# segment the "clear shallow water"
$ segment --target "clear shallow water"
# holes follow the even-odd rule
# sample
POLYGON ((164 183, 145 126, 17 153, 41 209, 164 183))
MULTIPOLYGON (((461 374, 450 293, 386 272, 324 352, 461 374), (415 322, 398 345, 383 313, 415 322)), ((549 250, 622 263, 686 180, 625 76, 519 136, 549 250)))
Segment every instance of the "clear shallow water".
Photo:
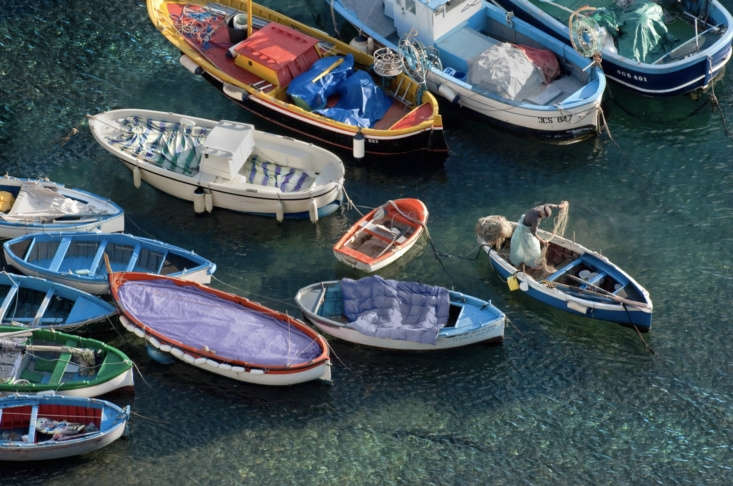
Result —
MULTIPOLYGON (((417 196, 429 205, 429 229, 439 250, 454 255, 475 255, 473 228, 478 217, 501 213, 514 220, 535 203, 568 199, 571 203, 569 235, 610 257, 650 290, 655 307, 654 328, 645 338, 657 354, 648 354, 633 331, 546 308, 518 293, 509 293, 482 255, 476 260, 445 258, 446 274, 428 246, 408 262, 381 272, 384 277, 420 280, 492 299, 511 319, 503 346, 478 346, 440 354, 400 354, 375 351, 334 341, 334 385, 307 384, 282 390, 256 387, 213 376, 180 363, 165 367, 150 361, 140 340, 118 328, 99 327, 94 334, 125 350, 139 367, 130 436, 92 455, 44 464, 2 464, 2 484, 149 484, 154 481, 215 484, 548 484, 730 484, 732 461, 733 399, 731 329, 733 206, 732 138, 726 137, 720 115, 703 102, 683 97, 662 101, 641 99, 612 85, 606 112, 615 144, 606 137, 571 147, 547 146, 496 131, 480 118, 442 105, 451 155, 442 168, 426 170, 408 163, 400 168, 375 167, 347 160, 347 190, 356 203, 372 207, 392 197, 417 196)), ((253 118, 178 64, 176 51, 150 24, 143 1, 91 2, 5 0, 0 17, 0 171, 20 176, 43 176, 110 197, 126 209, 129 231, 194 249, 218 263, 217 285, 298 315, 291 298, 301 286, 317 281, 355 275, 333 259, 329 248, 357 217, 354 212, 329 216, 317 223, 271 220, 223 211, 195 218, 191 206, 146 186, 135 191, 129 171, 93 141, 84 116, 116 107, 140 107, 252 122, 265 130, 277 130, 253 118), (61 144, 74 126, 80 132, 61 144)), ((329 9, 321 0, 275 0, 263 3, 322 29, 333 31, 329 9)), ((733 121, 733 83, 729 76, 714 88, 724 111, 733 121)))

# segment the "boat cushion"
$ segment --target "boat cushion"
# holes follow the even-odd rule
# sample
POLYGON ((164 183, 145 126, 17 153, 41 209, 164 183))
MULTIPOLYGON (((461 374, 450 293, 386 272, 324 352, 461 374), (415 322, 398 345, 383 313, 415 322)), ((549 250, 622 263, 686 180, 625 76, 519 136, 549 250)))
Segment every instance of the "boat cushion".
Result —
POLYGON ((314 178, 310 176, 305 171, 291 167, 280 165, 270 161, 264 160, 256 155, 252 155, 247 161, 242 169, 241 173, 249 183, 265 186, 278 188, 283 192, 295 192, 308 189, 314 183, 314 178))
POLYGON ((344 304, 344 314, 348 318, 350 327, 366 335, 387 339, 403 340, 431 344, 435 344, 439 330, 448 322, 450 304, 448 292, 445 288, 418 283, 383 279, 377 275, 355 280, 346 278, 341 280, 341 286, 344 304))
POLYGON ((107 137, 107 141, 113 146, 138 158, 170 171, 189 176, 195 175, 199 171, 200 154, 198 148, 206 138, 209 132, 207 128, 198 126, 182 125, 180 122, 148 119, 137 116, 128 116, 117 121, 122 130, 113 137, 107 137))

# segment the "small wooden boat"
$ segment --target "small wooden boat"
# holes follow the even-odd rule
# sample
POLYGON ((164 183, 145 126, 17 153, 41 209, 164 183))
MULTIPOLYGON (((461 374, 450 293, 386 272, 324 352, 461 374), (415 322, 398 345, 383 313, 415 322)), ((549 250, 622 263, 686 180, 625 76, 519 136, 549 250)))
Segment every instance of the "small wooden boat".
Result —
POLYGON ((116 308, 104 300, 77 289, 41 278, 0 272, 0 324, 36 328, 53 328, 59 330, 72 329, 108 318, 116 314, 116 308))
POLYGON ((113 403, 99 399, 53 395, 15 395, 0 399, 0 461, 23 461, 48 460, 89 453, 110 444, 123 435, 130 415, 129 405, 123 409, 113 403))
POLYGON ((215 207, 276 217, 280 222, 284 218, 308 218, 315 223, 321 217, 332 213, 339 207, 344 179, 344 168, 340 158, 333 153, 309 143, 257 130, 250 124, 227 121, 217 121, 164 112, 134 109, 121 109, 89 116, 89 126, 96 140, 107 150, 121 159, 132 172, 136 188, 143 180, 162 191, 185 200, 192 201, 196 212, 210 211, 215 207))
POLYGON ((223 3, 204 0, 147 0, 148 12, 153 25, 182 53, 181 63, 193 73, 200 74, 233 101, 257 116, 331 148, 353 152, 356 159, 364 156, 414 158, 421 155, 442 160, 448 155, 437 99, 400 71, 382 70, 382 77, 371 71, 374 59, 325 33, 248 0, 229 0, 223 3), (306 76, 306 87, 323 86, 324 90, 317 103, 305 103, 290 82, 306 76), (340 71, 348 77, 335 76, 340 71))
POLYGON ((0 178, 0 239, 6 239, 36 232, 82 231, 120 232, 124 230, 124 214, 122 209, 111 201, 94 194, 78 189, 68 188, 61 184, 45 180, 18 178, 5 175, 0 178))
POLYGON ((42 234, 38 233, 13 239, 4 243, 4 253, 6 262, 25 274, 44 278, 95 294, 105 294, 109 292, 107 269, 103 258, 106 254, 114 271, 135 271, 174 276, 202 283, 209 283, 216 268, 215 264, 193 252, 159 241, 127 234, 81 233, 64 233, 42 234))
POLYGON ((263 385, 290 385, 313 380, 331 381, 331 366, 327 344, 322 337, 300 321, 242 297, 195 283, 172 278, 147 274, 122 272, 109 275, 112 295, 121 311, 120 321, 126 329, 144 339, 158 351, 168 353, 190 365, 236 380, 263 385))
POLYGON ((566 144, 577 142, 597 135, 602 127, 601 103, 606 84, 605 76, 600 67, 554 37, 523 21, 515 18, 500 7, 486 1, 409 0, 406 6, 398 0, 325 0, 329 5, 355 27, 381 45, 400 53, 409 72, 418 80, 425 80, 428 89, 454 103, 483 115, 495 125, 551 143, 566 144))
POLYGON ((17 393, 32 393, 50 391, 65 395, 88 397, 98 396, 115 391, 134 391, 132 364, 131 360, 120 350, 95 339, 81 337, 48 329, 20 330, 16 327, 0 326, 0 394, 17 393))
MULTIPOLYGON (((725 66, 731 57, 733 34, 731 15, 718 0, 684 2, 664 0, 640 2, 616 2, 608 0, 497 0, 519 17, 533 24, 568 44, 574 39, 598 31, 603 32, 599 40, 603 68, 608 78, 641 94, 653 96, 676 95, 707 88, 712 82, 723 75, 725 66), (602 21, 611 15, 619 25, 610 25, 602 21), (575 25, 579 21, 578 28, 571 31, 568 24, 575 25), (587 18, 598 19, 587 24, 587 18)), ((580 42, 590 42, 581 38, 580 42)))
MULTIPOLYGON (((575 242, 540 229, 536 232, 542 239, 550 241, 546 256, 547 263, 556 269, 550 273, 542 270, 522 272, 510 263, 510 239, 506 240, 498 250, 477 234, 477 239, 489 257, 491 264, 508 283, 511 289, 519 289, 541 302, 569 312, 601 320, 611 321, 646 332, 651 329, 653 305, 648 291, 606 257, 575 242)), ((514 228, 517 223, 511 223, 514 228)))
MULTIPOLYGON (((480 342, 489 343, 499 343, 503 341, 505 322, 505 315, 489 302, 459 292, 444 290, 447 308, 446 321, 436 323, 430 334, 431 339, 419 341, 408 335, 400 328, 405 323, 370 322, 366 332, 364 327, 355 325, 345 314, 342 281, 326 281, 309 285, 299 290, 295 298, 306 319, 323 332, 344 341, 385 349, 404 350, 436 350, 460 347, 480 342)), ((359 285, 364 281, 380 277, 368 277, 355 282, 359 285)), ((426 333, 420 332, 420 337, 424 338, 426 333)), ((410 313, 402 311, 404 316, 410 313)), ((407 292, 412 296, 414 292, 407 292)))
POLYGON ((425 205, 420 200, 411 198, 403 198, 390 201, 372 210, 355 223, 339 241, 333 246, 333 253, 339 261, 364 272, 373 272, 390 264, 408 252, 417 242, 423 233, 428 217, 428 211, 425 205))

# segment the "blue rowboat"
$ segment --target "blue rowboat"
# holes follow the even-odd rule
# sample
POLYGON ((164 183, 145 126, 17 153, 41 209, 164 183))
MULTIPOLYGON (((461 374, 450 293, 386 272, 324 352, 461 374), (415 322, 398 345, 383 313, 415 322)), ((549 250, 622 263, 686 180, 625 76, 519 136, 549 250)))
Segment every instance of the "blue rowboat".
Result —
MULTIPOLYGON (((380 0, 369 2, 358 0, 324 0, 337 12, 356 28, 383 46, 402 54, 404 69, 419 81, 424 81, 429 90, 460 106, 484 115, 495 125, 553 143, 566 144, 580 141, 599 134, 602 126, 601 103, 606 84, 605 76, 601 68, 559 40, 528 23, 514 18, 502 8, 484 1, 411 0, 404 4, 395 0, 380 0)), ((375 54, 375 71, 383 55, 378 49, 375 54)))
POLYGON ((103 233, 54 233, 50 234, 36 233, 13 239, 4 243, 5 261, 27 275, 38 276, 95 294, 110 293, 104 255, 108 256, 113 271, 132 271, 166 275, 205 284, 211 282, 211 276, 216 270, 215 264, 191 251, 160 241, 122 233, 107 234, 103 233))
MULTIPOLYGON (((698 2, 689 0, 672 2, 662 0, 654 2, 633 2, 626 10, 640 8, 642 3, 655 8, 664 14, 665 27, 660 30, 669 32, 657 48, 642 58, 632 56, 622 48, 623 36, 642 38, 649 38, 635 28, 621 25, 618 36, 614 31, 615 40, 601 46, 602 64, 606 77, 620 84, 643 94, 653 96, 677 95, 708 87, 712 81, 723 74, 725 66, 731 57, 731 43, 733 35, 731 14, 716 0, 698 2)), ((593 8, 619 11, 613 0, 497 0, 516 15, 563 41, 570 44, 570 33, 568 21, 572 12, 583 8, 588 15, 594 15, 593 8)))
POLYGON ((5 175, 0 178, 0 239, 6 239, 37 232, 86 231, 120 232, 124 230, 124 212, 119 206, 109 200, 83 190, 68 188, 61 184, 49 181, 20 178, 5 175))
POLYGON ((88 453, 101 448, 113 442, 123 435, 130 413, 129 406, 122 408, 108 401, 98 399, 55 395, 15 395, 0 399, 0 461, 27 461, 55 459, 88 453))
MULTIPOLYGON (((456 348, 480 342, 489 343, 499 343, 503 341, 506 316, 490 302, 463 293, 417 283, 384 280, 376 275, 355 281, 348 279, 315 283, 300 289, 294 298, 306 319, 323 332, 344 341, 383 349, 421 351, 456 348), (369 294, 375 286, 390 289, 386 292, 394 297, 394 302, 417 302, 414 296, 428 294, 445 300, 445 312, 436 312, 433 320, 433 310, 428 310, 418 322, 409 322, 409 316, 421 311, 414 307, 407 309, 403 307, 397 312, 368 309, 355 319, 348 317, 351 313, 345 310, 345 295, 347 303, 351 289, 356 289, 359 295, 369 294), (379 318, 362 325, 361 317, 368 313, 379 318), (403 320, 386 319, 400 312, 403 320), (343 291, 344 282, 352 287, 343 291), (412 297, 404 299, 407 294, 412 297)), ((397 310, 400 306, 396 304, 391 310, 397 310)))
POLYGON ((492 265, 507 282, 511 290, 518 288, 531 297, 558 309, 596 319, 614 322, 646 332, 651 329, 653 307, 649 292, 630 276, 606 257, 575 242, 538 229, 538 235, 545 240, 550 240, 546 257, 547 263, 556 269, 551 272, 529 270, 523 273, 510 262, 510 239, 506 240, 498 250, 477 234, 477 239, 488 256, 492 265))
POLYGON ((0 324, 36 328, 51 328, 63 330, 71 329, 108 318, 118 313, 116 308, 102 299, 72 287, 41 278, 2 272, 0 276, 0 324))

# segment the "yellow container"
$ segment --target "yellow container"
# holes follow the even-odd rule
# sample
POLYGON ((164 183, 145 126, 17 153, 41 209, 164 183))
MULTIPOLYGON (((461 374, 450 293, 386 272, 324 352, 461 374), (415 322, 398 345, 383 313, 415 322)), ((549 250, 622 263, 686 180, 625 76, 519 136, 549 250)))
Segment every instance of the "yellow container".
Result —
POLYGON ((514 275, 510 275, 512 276, 507 277, 507 284, 510 291, 514 291, 519 289, 519 282, 516 276, 514 275))
POLYGON ((9 211, 12 207, 14 203, 15 199, 12 193, 5 191, 0 191, 0 212, 5 212, 9 211))

